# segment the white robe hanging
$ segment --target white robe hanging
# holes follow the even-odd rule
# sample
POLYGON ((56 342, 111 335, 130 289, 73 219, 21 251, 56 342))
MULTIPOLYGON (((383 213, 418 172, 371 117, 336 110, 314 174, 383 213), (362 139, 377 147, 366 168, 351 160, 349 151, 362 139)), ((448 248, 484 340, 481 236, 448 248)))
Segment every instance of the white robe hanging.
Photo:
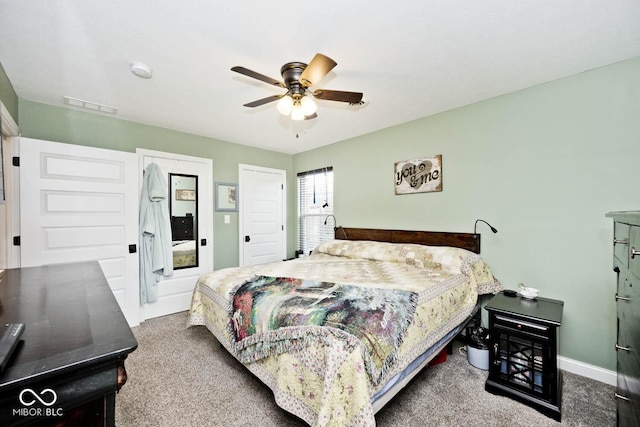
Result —
POLYGON ((140 290, 141 304, 157 301, 158 289, 157 283, 161 276, 171 276, 173 272, 173 265, 170 217, 168 207, 166 180, 159 166, 154 163, 150 163, 145 170, 140 204, 139 228, 141 245, 140 252, 140 290))

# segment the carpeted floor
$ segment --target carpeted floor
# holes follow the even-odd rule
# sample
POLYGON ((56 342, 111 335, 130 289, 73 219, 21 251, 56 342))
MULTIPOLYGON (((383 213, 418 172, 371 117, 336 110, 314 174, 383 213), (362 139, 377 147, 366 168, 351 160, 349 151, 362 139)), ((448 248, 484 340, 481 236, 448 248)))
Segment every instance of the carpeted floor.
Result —
MULTIPOLYGON (((241 426, 279 427, 284 426, 306 426, 304 422, 282 410, 275 404, 271 391, 252 375, 219 345, 213 336, 203 327, 186 328, 187 312, 150 320, 133 329, 140 347, 125 361, 129 379, 116 398, 116 422, 119 427, 208 426, 232 427, 241 426)), ((564 372, 562 423, 557 422, 522 404, 507 398, 487 393, 483 388, 488 373, 470 366, 464 356, 454 352, 445 363, 426 369, 416 376, 413 382, 376 415, 377 425, 381 427, 484 425, 482 426, 590 426, 599 427, 615 425, 614 387, 569 373, 564 372)))

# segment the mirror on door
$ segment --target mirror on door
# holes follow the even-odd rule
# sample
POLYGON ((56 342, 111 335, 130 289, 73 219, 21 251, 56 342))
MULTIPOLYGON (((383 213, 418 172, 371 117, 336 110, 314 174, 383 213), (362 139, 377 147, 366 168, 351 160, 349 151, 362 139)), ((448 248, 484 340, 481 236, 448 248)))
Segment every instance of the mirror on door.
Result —
POLYGON ((172 239, 173 261, 174 269, 192 268, 198 266, 198 253, 197 200, 198 176, 169 173, 169 191, 171 196, 169 206, 171 221, 172 239))

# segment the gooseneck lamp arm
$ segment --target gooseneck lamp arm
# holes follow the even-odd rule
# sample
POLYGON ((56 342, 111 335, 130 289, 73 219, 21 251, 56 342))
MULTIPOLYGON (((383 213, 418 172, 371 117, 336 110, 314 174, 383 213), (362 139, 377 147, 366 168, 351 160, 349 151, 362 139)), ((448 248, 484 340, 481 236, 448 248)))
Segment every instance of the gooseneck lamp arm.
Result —
POLYGON ((482 222, 489 226, 491 230, 493 233, 497 233, 498 231, 497 229, 492 226, 486 221, 481 219, 477 219, 475 222, 474 227, 474 234, 477 234, 476 230, 478 222, 482 222))
POLYGON ((335 234, 339 228, 341 230, 343 235, 344 235, 344 240, 349 240, 346 233, 345 229, 342 226, 338 227, 337 225, 337 221, 334 215, 331 214, 326 216, 324 221, 324 225, 327 225, 327 222, 329 218, 333 218, 334 222, 334 229, 333 227, 334 232, 334 236, 335 238, 335 234))
POLYGON ((337 224, 336 219, 334 215, 331 214, 327 216, 324 221, 324 225, 327 225, 327 222, 329 218, 333 218, 334 222, 334 231, 335 229, 337 224))

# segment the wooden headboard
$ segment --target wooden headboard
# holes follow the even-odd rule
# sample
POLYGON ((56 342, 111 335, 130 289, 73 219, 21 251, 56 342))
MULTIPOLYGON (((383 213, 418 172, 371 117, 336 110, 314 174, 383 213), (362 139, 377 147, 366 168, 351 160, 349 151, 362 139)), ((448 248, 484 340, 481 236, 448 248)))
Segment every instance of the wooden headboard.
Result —
POLYGON ((336 227, 334 230, 335 239, 346 240, 365 240, 396 243, 411 243, 434 246, 448 246, 461 248, 480 254, 480 234, 470 233, 447 232, 416 231, 355 228, 336 227))

